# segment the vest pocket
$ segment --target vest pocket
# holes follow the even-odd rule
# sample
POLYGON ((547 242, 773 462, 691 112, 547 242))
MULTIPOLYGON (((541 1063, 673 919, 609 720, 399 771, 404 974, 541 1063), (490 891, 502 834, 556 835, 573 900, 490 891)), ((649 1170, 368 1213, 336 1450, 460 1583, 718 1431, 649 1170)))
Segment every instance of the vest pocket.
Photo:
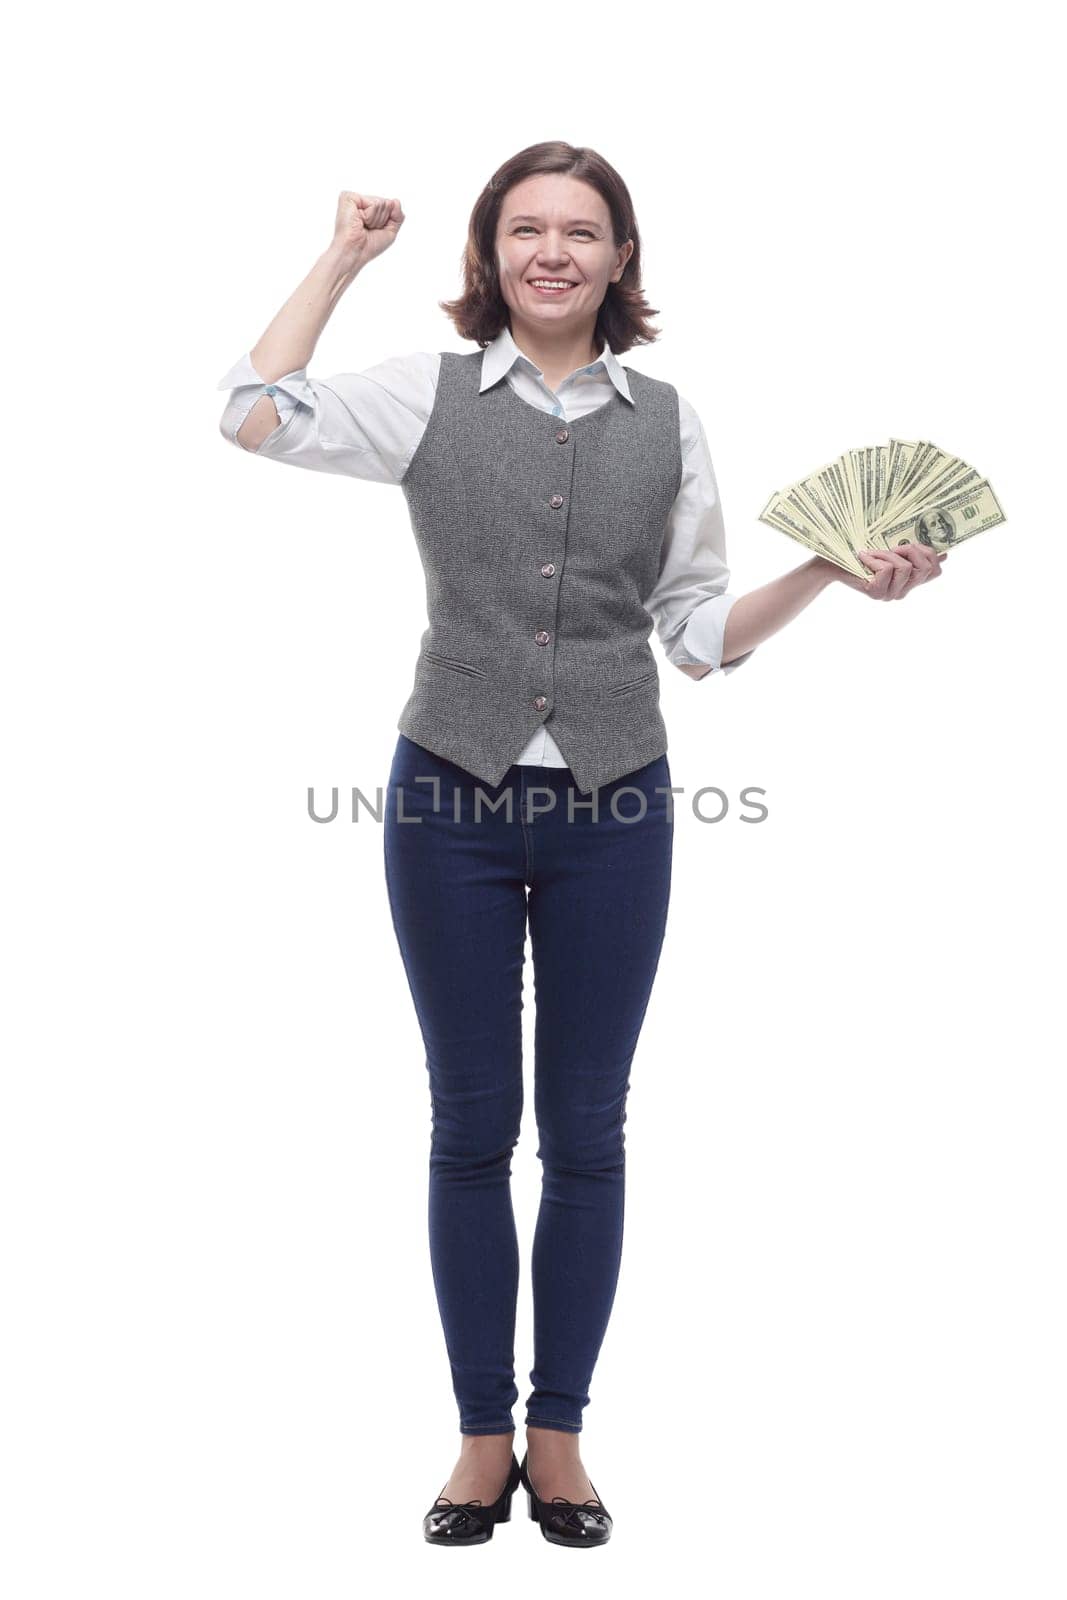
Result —
POLYGON ((654 666, 637 677, 620 684, 611 685, 606 692, 611 697, 622 695, 638 689, 655 681, 658 676, 658 668, 654 666))
POLYGON ((436 665, 470 676, 486 679, 488 675, 484 670, 469 663, 453 658, 431 649, 425 649, 423 653, 424 659, 436 665))

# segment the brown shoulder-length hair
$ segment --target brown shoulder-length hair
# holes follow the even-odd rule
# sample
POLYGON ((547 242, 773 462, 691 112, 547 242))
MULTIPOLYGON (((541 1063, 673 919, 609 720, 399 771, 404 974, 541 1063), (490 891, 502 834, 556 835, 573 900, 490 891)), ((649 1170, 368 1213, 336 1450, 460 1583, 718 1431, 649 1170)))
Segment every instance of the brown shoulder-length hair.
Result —
POLYGON ((500 291, 496 259, 496 235, 501 206, 509 190, 524 178, 541 173, 561 173, 589 183, 603 198, 609 210, 615 248, 632 239, 634 247, 619 282, 609 283, 598 314, 595 332, 596 343, 606 340, 614 353, 621 354, 638 345, 652 344, 662 332, 648 320, 660 312, 648 305, 641 283, 641 242, 630 194, 620 174, 595 150, 561 141, 545 141, 525 148, 505 161, 491 177, 476 201, 469 220, 468 236, 462 259, 464 289, 459 298, 437 302, 462 336, 486 347, 509 323, 509 308, 500 291))

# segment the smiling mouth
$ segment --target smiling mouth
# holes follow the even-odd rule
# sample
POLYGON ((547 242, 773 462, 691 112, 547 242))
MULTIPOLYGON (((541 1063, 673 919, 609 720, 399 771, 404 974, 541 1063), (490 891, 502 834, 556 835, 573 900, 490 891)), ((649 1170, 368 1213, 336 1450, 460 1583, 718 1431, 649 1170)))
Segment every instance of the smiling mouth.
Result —
POLYGON ((564 295, 572 288, 577 286, 575 282, 567 280, 526 280, 537 293, 544 295, 564 295))

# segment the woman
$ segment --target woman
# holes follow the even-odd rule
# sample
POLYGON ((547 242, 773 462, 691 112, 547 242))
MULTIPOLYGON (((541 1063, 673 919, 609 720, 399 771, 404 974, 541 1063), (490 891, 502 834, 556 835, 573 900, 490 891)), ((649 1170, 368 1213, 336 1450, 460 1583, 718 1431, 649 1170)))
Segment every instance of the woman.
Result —
POLYGON ((596 152, 552 140, 505 161, 478 198, 470 220, 462 296, 442 305, 475 352, 416 353, 325 381, 308 380, 305 369, 330 312, 360 271, 394 242, 405 218, 398 200, 343 192, 331 244, 252 350, 218 385, 233 390, 220 427, 241 447, 293 465, 401 485, 426 573, 428 621, 389 776, 384 855, 392 918, 426 1047, 433 1111, 429 1190, 430 1258, 459 1411, 462 1451, 422 1530, 431 1544, 485 1543, 522 1482, 545 1538, 573 1548, 607 1542, 613 1524, 578 1455, 583 1410, 615 1294, 623 1237, 625 1105, 632 1059, 656 972, 669 902, 672 840, 671 779, 649 632, 654 622, 669 661, 694 678, 734 668, 833 581, 891 600, 940 573, 940 557, 924 547, 861 553, 873 576, 865 583, 818 556, 745 596, 729 594, 721 511, 704 433, 694 410, 670 385, 619 363, 619 355, 656 337, 641 284, 639 235, 627 186, 596 152), (523 1101, 521 1047, 522 971, 527 927, 532 944, 536 1001, 535 1107, 544 1182, 532 1253, 535 1354, 522 1464, 513 1453, 514 1344, 519 1258, 509 1179, 523 1101))

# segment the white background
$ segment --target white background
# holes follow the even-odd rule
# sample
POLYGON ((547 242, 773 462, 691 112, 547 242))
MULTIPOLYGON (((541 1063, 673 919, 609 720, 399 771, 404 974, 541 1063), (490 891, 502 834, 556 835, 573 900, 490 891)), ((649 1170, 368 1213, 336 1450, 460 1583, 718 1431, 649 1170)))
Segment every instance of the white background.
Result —
MULTIPOLYGON (((266 3, 154 11, 115 5, 40 15, 9 38, 6 526, 3 595, 7 1033, 3 1123, 3 1502, 11 1596, 333 1600, 366 1585, 373 1564, 436 1593, 538 1594, 674 1584, 731 1599, 1062 1596, 1064 1589, 1064 1087, 1059 1029, 1062 443, 1060 64, 1035 5, 687 9, 287 6, 266 3), (632 188, 661 340, 626 359, 676 384, 703 417, 723 498, 735 592, 796 566, 804 553, 756 519, 769 494, 852 445, 926 437, 987 473, 1009 519, 950 555, 941 581, 887 605, 835 584, 737 673, 698 684, 661 666, 674 783, 725 789, 732 812, 710 826, 679 802, 671 925, 632 1076, 624 1269, 582 1434, 583 1460, 617 1525, 594 1573, 540 1539, 522 1497, 491 1545, 449 1564, 422 1543, 420 1524, 459 1449, 458 1420, 431 1282, 425 1223, 430 1107, 421 1040, 388 914, 379 823, 311 823, 306 791, 384 787, 425 618, 421 571, 400 491, 246 457, 220 439, 218 378, 250 346, 329 241, 340 189, 400 196, 408 222, 338 305, 309 369, 320 377, 416 349, 467 349, 436 304, 457 292, 468 211, 490 173, 518 148, 554 136, 599 149, 632 188), (767 822, 739 821, 743 786, 766 789, 767 822)), ((518 1452, 531 1357, 528 1259, 540 1179, 530 1094, 513 1184, 524 1262, 518 1338, 518 1452)))

